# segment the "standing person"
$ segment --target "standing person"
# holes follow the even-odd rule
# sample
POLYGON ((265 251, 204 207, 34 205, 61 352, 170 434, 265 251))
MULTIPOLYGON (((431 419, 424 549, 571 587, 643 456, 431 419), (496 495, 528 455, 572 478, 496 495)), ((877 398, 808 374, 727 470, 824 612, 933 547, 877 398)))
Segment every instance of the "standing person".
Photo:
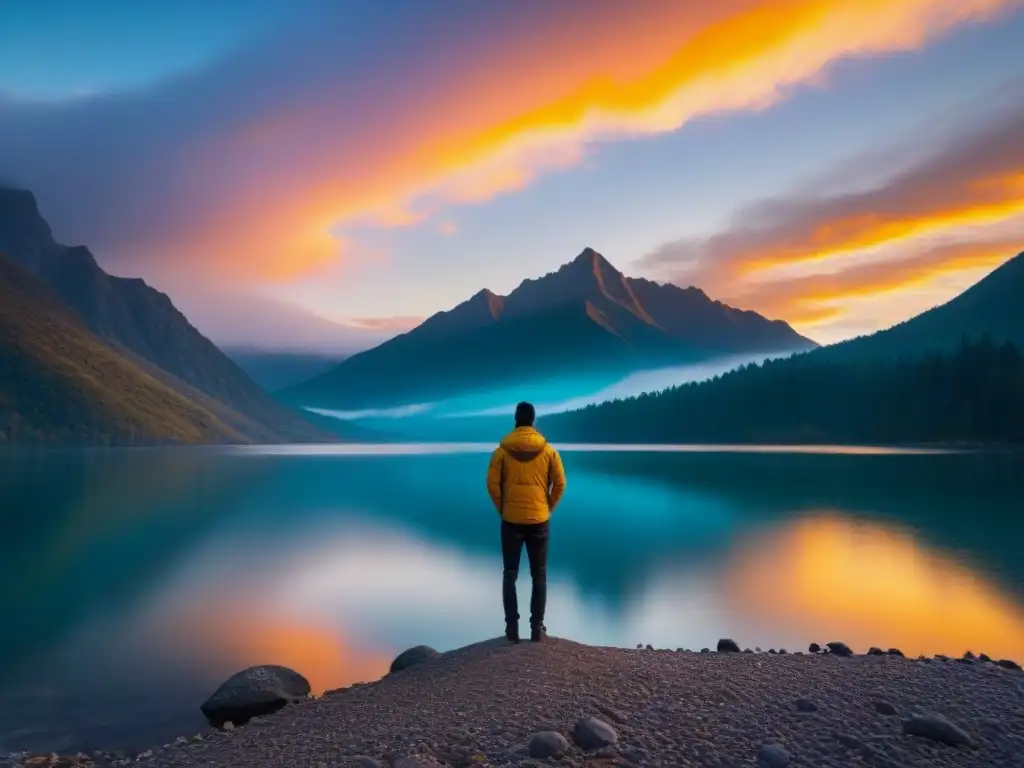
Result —
POLYGON ((488 492, 501 518, 501 538, 503 562, 503 603, 506 627, 505 637, 511 642, 519 643, 519 617, 516 587, 522 548, 525 543, 531 572, 532 590, 530 605, 531 642, 539 642, 546 638, 546 629, 543 622, 546 604, 546 569, 548 549, 550 516, 564 493, 566 482, 562 461, 558 453, 534 427, 535 407, 527 402, 520 402, 515 409, 515 429, 504 437, 490 459, 487 476, 488 492))

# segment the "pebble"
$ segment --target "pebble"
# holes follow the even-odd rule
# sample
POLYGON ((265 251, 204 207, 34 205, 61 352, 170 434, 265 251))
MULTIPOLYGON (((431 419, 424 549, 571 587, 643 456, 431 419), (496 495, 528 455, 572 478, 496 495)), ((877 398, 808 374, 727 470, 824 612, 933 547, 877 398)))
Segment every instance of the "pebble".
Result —
POLYGON ((925 738, 952 746, 966 745, 973 746, 973 741, 967 732, 943 716, 935 713, 927 713, 913 715, 902 722, 902 729, 905 734, 925 738))
POLYGON ((532 758, 544 759, 563 756, 569 749, 569 742, 562 734, 556 731, 543 731, 532 734, 528 742, 528 753, 532 758))
POLYGON ((819 707, 807 698, 799 698, 794 702, 798 711, 808 713, 817 711, 819 707))
POLYGON ((832 654, 841 657, 849 657, 854 655, 852 650, 844 643, 836 641, 827 643, 827 646, 832 654))
POLYGON ((874 705, 877 712, 884 715, 891 716, 897 713, 896 706, 885 700, 877 700, 874 705))
POLYGON ((778 744, 767 744, 762 746, 757 755, 757 763, 760 768, 786 768, 790 763, 791 757, 788 751, 782 746, 778 744))
POLYGON ((618 741, 618 734, 612 726, 598 718, 588 717, 580 720, 576 723, 573 734, 575 742, 584 750, 594 750, 614 744, 618 741))

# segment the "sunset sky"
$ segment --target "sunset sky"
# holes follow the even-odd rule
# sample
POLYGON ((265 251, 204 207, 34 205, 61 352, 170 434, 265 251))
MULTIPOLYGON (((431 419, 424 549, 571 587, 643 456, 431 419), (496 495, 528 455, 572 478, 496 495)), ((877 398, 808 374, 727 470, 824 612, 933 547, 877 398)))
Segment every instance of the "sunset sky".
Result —
POLYGON ((627 274, 700 286, 717 299, 788 321, 817 341, 830 342, 883 327, 952 297, 1024 247, 1024 0, 508 0, 373 0, 186 0, 157 4, 123 0, 0 2, 0 182, 32 189, 61 242, 87 244, 109 272, 142 277, 168 293, 202 331, 221 343, 323 349, 368 344, 488 287, 502 294, 594 247, 627 274))

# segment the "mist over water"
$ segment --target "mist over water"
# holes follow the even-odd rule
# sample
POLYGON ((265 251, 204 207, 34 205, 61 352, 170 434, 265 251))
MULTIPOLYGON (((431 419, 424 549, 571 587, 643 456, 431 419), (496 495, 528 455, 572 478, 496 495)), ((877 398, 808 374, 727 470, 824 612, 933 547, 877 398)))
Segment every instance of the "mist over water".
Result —
POLYGON ((781 351, 769 353, 728 355, 697 363, 639 371, 624 376, 611 374, 552 378, 539 375, 536 380, 466 394, 436 402, 407 404, 389 408, 353 410, 330 409, 307 406, 307 410, 326 416, 360 423, 365 426, 402 429, 395 421, 418 419, 475 419, 491 417, 508 417, 513 411, 516 403, 524 399, 534 403, 539 416, 574 410, 609 400, 626 398, 683 384, 707 380, 751 363, 761 364, 767 360, 788 356, 791 352, 781 351))
MULTIPOLYGON (((225 677, 251 664, 282 663, 298 669, 320 690, 380 676, 398 651, 422 642, 443 650, 501 634, 499 523, 482 487, 489 443, 443 445, 311 446, 85 451, 11 454, 0 476, 0 495, 11 503, 10 528, 0 542, 0 615, 18 617, 17 630, 0 635, 0 751, 145 746, 199 729, 203 723, 198 707, 225 677)), ((1024 458, 1013 455, 795 447, 769 449, 561 446, 569 480, 566 498, 553 519, 548 622, 551 633, 592 643, 700 649, 730 635, 746 646, 805 648, 808 643, 842 639, 862 651, 870 645, 899 646, 908 654, 986 652, 993 656, 1024 658, 1024 566, 1018 551, 1024 532, 1024 458)))

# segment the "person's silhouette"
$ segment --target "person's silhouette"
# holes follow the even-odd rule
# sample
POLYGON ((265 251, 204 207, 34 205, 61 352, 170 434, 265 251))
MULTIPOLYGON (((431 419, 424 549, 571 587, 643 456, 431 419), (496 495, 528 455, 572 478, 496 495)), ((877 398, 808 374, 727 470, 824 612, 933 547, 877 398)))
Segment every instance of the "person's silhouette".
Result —
POLYGON ((519 618, 516 585, 522 548, 525 543, 531 572, 532 588, 530 607, 531 641, 538 642, 545 638, 546 576, 550 516, 564 493, 566 482, 562 461, 558 453, 534 427, 535 409, 530 403, 520 402, 515 409, 515 429, 503 438, 491 457, 487 474, 488 492, 501 518, 501 539, 503 562, 503 602, 507 640, 519 643, 519 618))

